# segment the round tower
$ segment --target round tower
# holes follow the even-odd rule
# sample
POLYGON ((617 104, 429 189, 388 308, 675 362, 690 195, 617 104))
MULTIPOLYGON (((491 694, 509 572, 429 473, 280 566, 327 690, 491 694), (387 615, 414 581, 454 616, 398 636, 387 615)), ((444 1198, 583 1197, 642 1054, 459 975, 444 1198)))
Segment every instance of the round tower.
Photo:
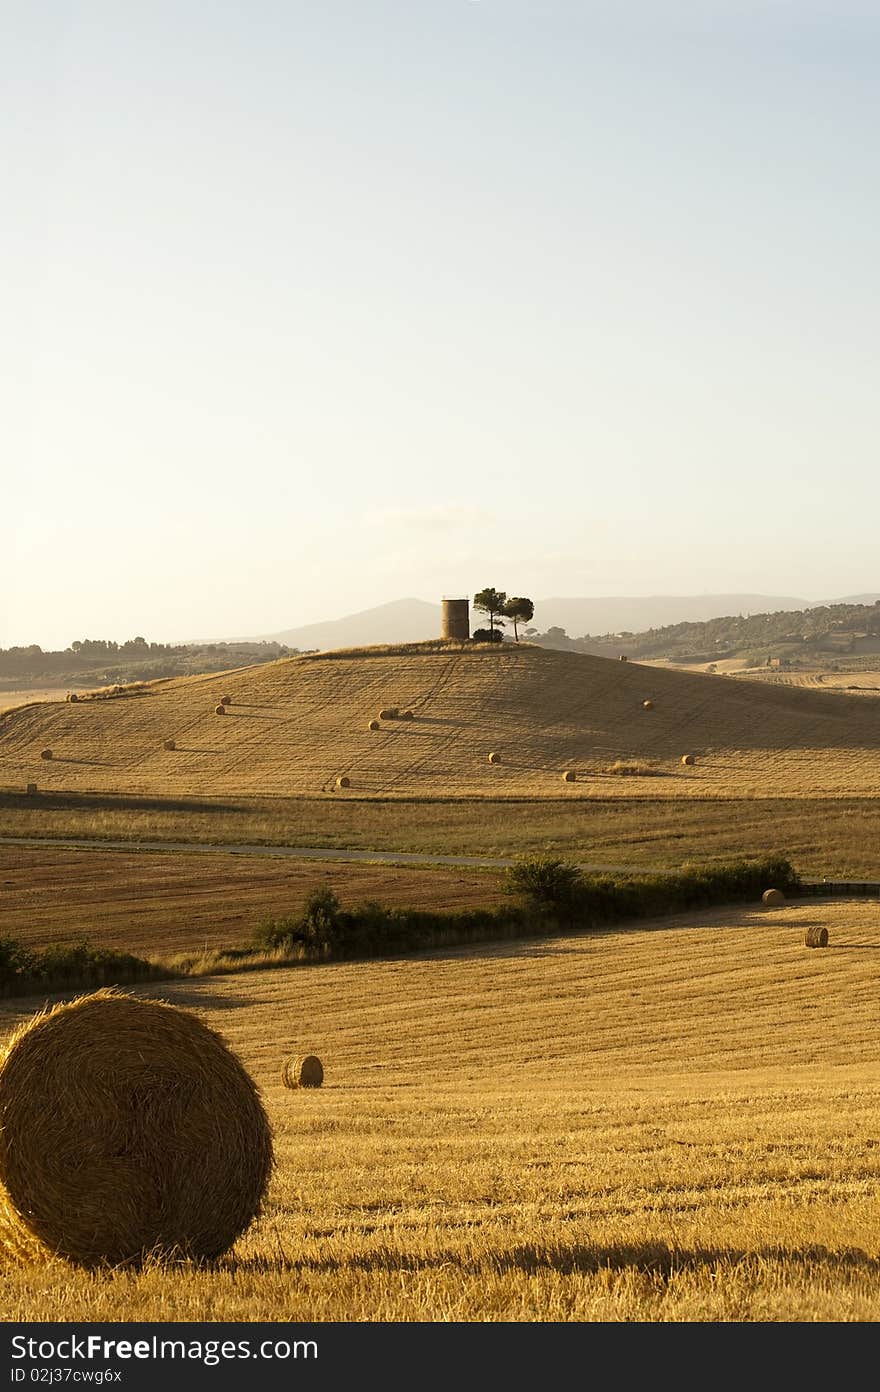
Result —
POLYGON ((469 618, 469 598, 447 598, 443 597, 442 602, 441 629, 441 637, 445 639, 453 639, 465 641, 470 639, 469 618))

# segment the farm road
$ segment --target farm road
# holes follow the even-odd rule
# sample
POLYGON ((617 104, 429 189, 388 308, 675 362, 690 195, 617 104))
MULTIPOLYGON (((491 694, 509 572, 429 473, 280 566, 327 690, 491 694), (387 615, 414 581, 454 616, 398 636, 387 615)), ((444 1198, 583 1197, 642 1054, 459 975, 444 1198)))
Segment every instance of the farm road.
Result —
MULTIPOLYGON (((182 853, 225 854, 264 857, 282 857, 322 861, 341 861, 389 865, 430 865, 477 868, 502 869, 516 864, 515 858, 498 858, 426 853, 384 852, 338 848, 304 847, 252 844, 207 844, 183 842, 105 840, 64 837, 5 837, 0 837, 0 846, 12 846, 105 851, 109 850, 182 853)), ((634 873, 652 873, 645 867, 591 864, 582 863, 581 868, 589 872, 634 873)))

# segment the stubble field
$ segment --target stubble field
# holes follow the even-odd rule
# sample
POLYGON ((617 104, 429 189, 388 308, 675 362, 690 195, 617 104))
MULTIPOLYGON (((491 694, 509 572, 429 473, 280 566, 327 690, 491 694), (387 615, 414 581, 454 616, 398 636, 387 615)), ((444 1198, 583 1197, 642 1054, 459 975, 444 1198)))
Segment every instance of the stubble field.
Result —
MULTIPOLYGON (((661 919, 633 930, 429 954, 418 958, 313 967, 169 985, 163 996, 197 1011, 229 1039, 261 1085, 276 1133, 277 1167, 265 1215, 215 1270, 155 1268, 138 1273, 81 1273, 57 1263, 5 1270, 0 1310, 7 1321, 40 1319, 842 1321, 880 1318, 880 1085, 876 1064, 880 903, 810 903, 661 919), (286 1092, 278 1076, 286 1054, 316 1051, 325 1062, 326 1084, 318 1091, 286 1092), (805 950, 802 933, 809 922, 829 927, 829 948, 805 950)), ((4 1027, 28 1012, 27 1002, 2 1008, 4 1027)))

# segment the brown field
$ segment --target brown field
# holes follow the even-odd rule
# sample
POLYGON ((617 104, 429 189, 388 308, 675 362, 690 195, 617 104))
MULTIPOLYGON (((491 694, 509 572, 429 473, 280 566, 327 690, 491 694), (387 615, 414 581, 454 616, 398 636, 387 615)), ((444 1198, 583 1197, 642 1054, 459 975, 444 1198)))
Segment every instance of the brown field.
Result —
MULTIPOLYGON (((426 800, 334 798, 300 799, 171 799, 75 794, 29 798, 22 794, 0 794, 0 836, 71 837, 104 840, 284 845, 497 857, 548 852, 595 864, 657 869, 782 852, 804 876, 880 879, 880 799, 819 798, 683 800, 632 798, 469 800, 426 800)), ((615 779, 628 787, 638 780, 615 779)))
MULTIPOLYGON (((771 910, 729 910, 657 921, 634 930, 428 954, 417 958, 296 969, 170 984, 162 994, 197 1011, 229 1039, 261 1085, 275 1129, 278 1165, 265 1215, 215 1270, 157 1267, 140 1273, 81 1274, 59 1263, 5 1268, 0 1314, 4 1320, 179 1320, 876 1321, 880 1316, 880 1082, 876 1060, 880 903, 812 903, 771 910), (278 1076, 285 1057, 305 1049, 322 1057, 326 1082, 319 1091, 287 1092, 278 1076), (805 950, 802 935, 810 922, 828 926, 829 948, 805 950)), ((0 1008, 4 1028, 31 1008, 20 1001, 0 1008)))
POLYGON ((466 869, 428 869, 253 858, 224 854, 189 854, 0 847, 0 935, 38 946, 86 939, 95 945, 115 947, 153 958, 204 948, 213 949, 247 946, 262 918, 295 914, 315 887, 331 886, 345 908, 370 899, 398 907, 455 909, 496 904, 503 898, 499 873, 466 869))
POLYGON ((511 644, 500 648, 409 648, 297 657, 228 673, 158 682, 114 699, 35 705, 10 713, 0 723, 0 785, 13 791, 32 781, 50 791, 96 791, 161 795, 285 795, 345 797, 530 796, 559 798, 562 770, 573 767, 581 775, 565 794, 573 801, 648 793, 652 798, 874 796, 880 791, 880 725, 874 703, 833 693, 699 675, 511 644), (602 771, 619 759, 657 765, 661 776, 623 779, 602 771), (375 733, 367 725, 388 703, 415 711, 414 720, 386 720, 375 733), (231 688, 233 703, 222 718, 213 712, 221 694, 231 688), (696 754, 695 767, 681 767, 682 752, 696 754), (335 790, 335 780, 345 774, 351 790, 335 790), (501 751, 501 763, 489 765, 489 750, 501 751), (39 758, 44 747, 54 751, 51 761, 39 758), (170 737, 178 748, 162 749, 170 737))

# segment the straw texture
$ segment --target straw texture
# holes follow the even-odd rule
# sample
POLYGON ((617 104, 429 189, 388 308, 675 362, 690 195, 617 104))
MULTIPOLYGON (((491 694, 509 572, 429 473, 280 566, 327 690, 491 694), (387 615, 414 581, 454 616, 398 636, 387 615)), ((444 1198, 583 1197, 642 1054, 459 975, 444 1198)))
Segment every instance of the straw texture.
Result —
POLYGON ((106 989, 44 1011, 17 1029, 0 1052, 0 1249, 28 1260, 55 1254, 83 1266, 138 1264, 149 1256, 212 1259, 226 1251, 259 1213, 273 1163, 271 1130, 255 1084, 221 1037, 190 1013, 174 1006, 106 989))

